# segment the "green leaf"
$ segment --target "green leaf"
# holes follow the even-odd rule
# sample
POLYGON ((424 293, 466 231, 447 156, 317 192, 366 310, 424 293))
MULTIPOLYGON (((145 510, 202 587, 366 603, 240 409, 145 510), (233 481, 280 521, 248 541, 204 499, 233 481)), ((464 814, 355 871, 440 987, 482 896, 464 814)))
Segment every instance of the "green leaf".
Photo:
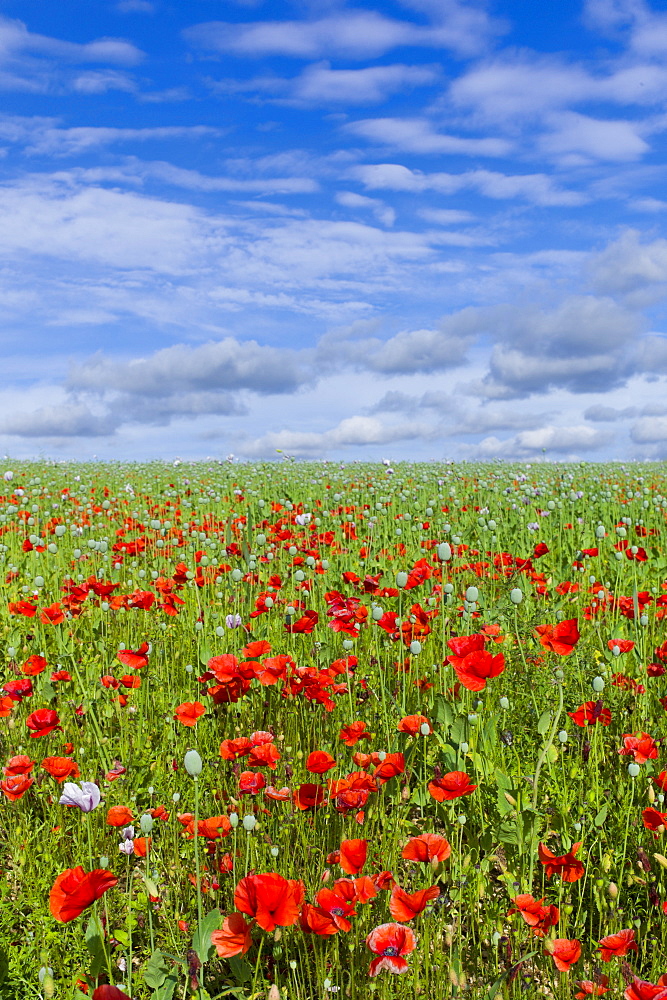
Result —
POLYGON ((122 946, 127 948, 129 945, 129 936, 126 930, 122 929, 115 929, 112 931, 112 935, 122 946))
POLYGON ((176 988, 178 984, 178 977, 174 974, 169 974, 162 985, 154 992, 152 1000, 172 1000, 176 988))
POLYGON ((549 729, 551 722, 551 711, 548 709, 543 712, 538 721, 537 725, 537 729, 540 736, 545 736, 549 729))
POLYGON ((0 985, 5 982, 9 974, 9 960, 7 955, 4 950, 0 949, 0 985))
POLYGON ((104 931, 99 916, 92 916, 87 924, 85 932, 85 943, 88 951, 92 958, 90 973, 91 977, 97 977, 105 962, 104 931))
POLYGON ((511 779, 501 771, 496 768, 495 773, 495 779, 497 784, 500 789, 504 790, 511 791, 513 787, 511 779))
POLYGON ((594 818, 594 823, 596 827, 602 827, 606 820, 608 812, 608 804, 604 803, 594 818))
POLYGON ((160 949, 156 949, 152 954, 144 967, 143 973, 145 984, 154 990, 159 989, 166 980, 169 970, 162 953, 160 949))
POLYGON ((439 696, 436 701, 434 717, 436 722, 443 726, 445 729, 449 729, 454 719, 454 713, 451 705, 444 697, 439 696))
POLYGON ((253 970, 249 963, 244 959, 238 956, 233 956, 228 959, 229 964, 232 974, 239 985, 243 985, 252 979, 253 970))
POLYGON ((516 822, 507 821, 500 824, 498 831, 498 835, 500 840, 503 845, 508 845, 519 846, 519 839, 516 822))
POLYGON ((213 949, 211 942, 211 933, 215 930, 219 929, 222 919, 220 909, 216 908, 203 917, 194 934, 192 946, 201 962, 205 963, 211 956, 213 949))

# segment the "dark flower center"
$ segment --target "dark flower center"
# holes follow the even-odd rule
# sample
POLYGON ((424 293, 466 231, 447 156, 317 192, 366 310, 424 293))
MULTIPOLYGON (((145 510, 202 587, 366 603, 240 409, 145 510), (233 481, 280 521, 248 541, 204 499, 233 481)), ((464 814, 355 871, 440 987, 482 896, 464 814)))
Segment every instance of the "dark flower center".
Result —
POLYGON ((389 946, 383 950, 382 955, 385 956, 397 956, 399 953, 399 949, 394 946, 389 946))

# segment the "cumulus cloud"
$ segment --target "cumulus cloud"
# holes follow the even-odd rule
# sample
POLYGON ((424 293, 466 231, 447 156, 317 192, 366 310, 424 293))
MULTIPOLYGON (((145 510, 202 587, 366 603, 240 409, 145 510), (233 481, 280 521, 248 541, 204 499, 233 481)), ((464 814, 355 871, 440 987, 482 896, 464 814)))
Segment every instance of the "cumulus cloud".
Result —
POLYGON ((511 438, 503 440, 493 435, 484 439, 471 449, 471 454, 480 459, 504 459, 523 458, 536 455, 544 451, 549 453, 554 452, 567 457, 577 457, 579 454, 597 450, 605 446, 609 440, 609 434, 584 425, 561 426, 549 425, 538 429, 523 431, 511 438))
POLYGON ((560 188, 550 176, 541 173, 533 174, 507 175, 497 172, 480 169, 468 171, 457 174, 440 172, 436 173, 426 173, 393 163, 357 165, 349 169, 349 175, 359 181, 368 189, 385 189, 415 193, 425 193, 431 191, 449 195, 466 189, 475 191, 489 198, 499 200, 520 198, 535 204, 547 206, 575 206, 585 203, 588 199, 584 193, 560 188))
POLYGON ((242 443, 241 448, 244 455, 248 457, 262 457, 271 455, 280 450, 295 455, 321 455, 344 448, 383 445, 395 442, 434 437, 435 431, 427 425, 412 423, 402 423, 398 425, 385 425, 375 417, 355 415, 341 420, 339 424, 324 432, 282 430, 268 433, 259 438, 242 443))
POLYGON ((633 441, 640 444, 659 442, 667 441, 667 416, 656 416, 654 417, 644 417, 635 422, 631 429, 630 434, 633 441))
POLYGON ((484 48, 491 33, 496 27, 481 8, 449 2, 440 5, 432 25, 420 25, 413 22, 389 18, 375 11, 350 10, 310 20, 263 21, 240 23, 214 21, 196 25, 184 31, 186 39, 199 48, 258 58, 273 54, 305 59, 317 59, 335 57, 351 59, 377 58, 398 47, 405 46, 443 48, 466 55, 474 54, 484 48))
POLYGON ((65 404, 40 407, 28 413, 19 413, 0 421, 0 433, 12 436, 32 438, 69 437, 91 437, 104 436, 113 433, 118 424, 118 420, 112 413, 95 414, 85 405, 65 404))
POLYGON ((88 63, 134 66, 143 59, 143 54, 134 44, 122 39, 104 38, 85 43, 75 43, 29 31, 22 21, 0 16, 0 51, 2 55, 2 67, 0 71, 0 89, 40 93, 62 93, 76 88, 74 81, 79 77, 70 67, 88 63))
POLYGON ((377 118, 351 122, 344 127, 346 131, 375 143, 417 154, 445 154, 496 157, 508 155, 513 145, 507 140, 499 138, 474 138, 449 135, 437 131, 429 120, 417 118, 377 118))
POLYGON ((328 62, 323 62, 308 67, 299 77, 289 83, 290 98, 298 102, 318 104, 356 104, 377 103, 385 100, 392 94, 431 84, 438 80, 438 73, 431 67, 399 64, 367 67, 363 69, 332 69, 328 62))
POLYGON ((70 390, 104 393, 113 391, 145 397, 166 397, 174 393, 198 391, 235 391, 246 389, 259 393, 291 393, 312 377, 304 367, 297 351, 260 345, 255 341, 241 342, 231 337, 221 341, 192 346, 181 344, 159 350, 147 357, 121 361, 99 354, 72 368, 68 382, 70 390))
POLYGON ((583 416, 588 420, 595 422, 614 422, 633 417, 637 415, 637 408, 633 407, 617 408, 602 404, 597 404, 587 408, 584 412, 583 416))
MULTIPOLYGON (((617 295, 633 295, 657 288, 657 297, 662 297, 667 291, 667 240, 661 237, 648 242, 642 242, 640 233, 636 230, 628 229, 615 241, 609 244, 603 251, 592 258, 589 267, 592 283, 596 290, 617 295)), ((638 301, 641 305, 643 297, 638 301)))

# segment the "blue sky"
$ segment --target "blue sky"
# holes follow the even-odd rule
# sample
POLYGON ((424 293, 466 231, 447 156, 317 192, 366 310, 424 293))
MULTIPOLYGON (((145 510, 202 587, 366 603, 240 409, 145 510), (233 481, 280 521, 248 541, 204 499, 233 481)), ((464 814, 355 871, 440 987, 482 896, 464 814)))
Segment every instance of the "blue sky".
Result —
POLYGON ((98 0, 3 0, 0 9, 0 309, 4 377, 0 385, 0 450, 13 457, 128 459, 291 456, 336 459, 658 459, 667 457, 667 242, 664 233, 667 216, 667 10, 642 0, 562 0, 544 5, 518 0, 397 0, 383 3, 295 0, 98 0))

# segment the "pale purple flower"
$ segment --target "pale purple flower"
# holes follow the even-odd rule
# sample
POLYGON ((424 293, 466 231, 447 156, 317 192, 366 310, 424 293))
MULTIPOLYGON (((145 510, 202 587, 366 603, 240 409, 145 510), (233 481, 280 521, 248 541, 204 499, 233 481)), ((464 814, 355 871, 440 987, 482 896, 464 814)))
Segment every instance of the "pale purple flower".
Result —
POLYGON ((309 513, 304 513, 296 515, 295 520, 298 525, 303 526, 308 525, 311 519, 312 515, 309 513))
POLYGON ((135 835, 135 831, 133 825, 130 825, 122 830, 121 833, 122 837, 126 840, 133 840, 135 835))
POLYGON ((84 781, 80 785, 70 782, 66 782, 63 787, 63 793, 58 803, 71 807, 78 807, 81 811, 86 813, 90 812, 99 805, 101 798, 101 793, 96 783, 84 781))
POLYGON ((227 627, 230 629, 234 629, 240 627, 242 624, 242 617, 238 614, 228 614, 225 619, 227 627))
POLYGON ((527 529, 531 531, 535 531, 539 529, 539 524, 536 522, 531 522, 526 525, 527 529))

